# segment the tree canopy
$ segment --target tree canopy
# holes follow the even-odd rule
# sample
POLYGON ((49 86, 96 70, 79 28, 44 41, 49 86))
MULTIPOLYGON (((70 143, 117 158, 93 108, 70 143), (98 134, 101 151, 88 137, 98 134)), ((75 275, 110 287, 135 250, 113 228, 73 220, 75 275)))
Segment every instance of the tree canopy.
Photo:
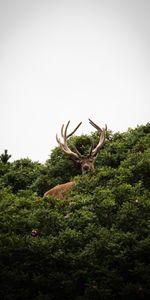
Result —
MULTIPOLYGON (((49 159, 43 165, 26 158, 9 163, 0 160, 0 225, 0 266, 1 270, 0 280, 1 284, 0 299, 21 299, 46 300, 50 299, 75 300, 100 300, 112 299, 116 300, 137 299, 149 299, 150 293, 150 264, 149 260, 150 244, 150 126, 149 123, 123 133, 107 132, 107 140, 96 159, 96 172, 82 175, 79 165, 64 155, 58 147, 53 150, 49 159), (59 200, 52 197, 43 197, 44 192, 57 184, 66 182, 74 179, 76 184, 66 200, 59 200)), ((90 139, 96 144, 99 137, 94 133, 89 136, 72 137, 69 142, 73 146, 80 147, 80 151, 88 151, 90 139)))

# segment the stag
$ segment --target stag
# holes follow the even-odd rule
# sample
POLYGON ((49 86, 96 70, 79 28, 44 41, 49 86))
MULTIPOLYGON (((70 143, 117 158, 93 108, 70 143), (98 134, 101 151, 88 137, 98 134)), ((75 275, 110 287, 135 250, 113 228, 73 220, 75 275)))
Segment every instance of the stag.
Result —
MULTIPOLYGON (((84 174, 89 171, 94 171, 95 167, 94 166, 94 162, 100 150, 105 142, 107 128, 106 124, 104 129, 103 127, 102 129, 91 120, 89 118, 89 123, 95 128, 97 129, 99 137, 99 141, 95 148, 94 149, 93 144, 91 147, 88 155, 82 155, 76 147, 74 147, 74 151, 69 147, 67 143, 67 139, 73 135, 82 123, 82 122, 79 123, 73 131, 69 134, 67 134, 67 130, 70 122, 69 120, 65 128, 63 123, 61 130, 61 135, 63 139, 63 143, 58 137, 56 134, 56 139, 62 150, 65 153, 78 162, 81 166, 82 174, 84 174)), ((68 199, 67 198, 67 193, 72 190, 75 185, 75 181, 73 181, 58 185, 47 191, 44 195, 45 196, 50 196, 50 195, 60 200, 68 199)))
POLYGON ((97 130, 99 137, 99 141, 95 148, 94 148, 92 144, 90 151, 89 150, 89 154, 83 156, 75 146, 73 151, 67 144, 67 139, 73 135, 82 123, 81 121, 71 133, 67 134, 67 130, 70 123, 70 121, 69 120, 66 126, 65 128, 63 123, 61 130, 61 134, 63 141, 56 135, 56 139, 60 147, 64 153, 68 155, 73 159, 80 163, 81 167, 82 174, 84 174, 90 171, 94 171, 95 170, 94 163, 100 150, 105 142, 107 127, 107 125, 105 125, 105 128, 101 128, 90 119, 89 118, 89 123, 97 130))

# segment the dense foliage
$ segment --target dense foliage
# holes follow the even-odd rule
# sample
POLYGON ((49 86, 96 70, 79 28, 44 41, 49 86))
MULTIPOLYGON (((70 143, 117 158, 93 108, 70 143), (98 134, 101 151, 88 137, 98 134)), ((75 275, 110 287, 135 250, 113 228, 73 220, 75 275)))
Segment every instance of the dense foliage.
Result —
MULTIPOLYGON (((33 162, 29 159, 23 159, 9 163, 8 159, 0 160, 0 241, 0 279, 1 285, 0 298, 6 300, 53 300, 57 299, 66 300, 103 300, 150 299, 150 263, 149 259, 150 245, 150 124, 143 126, 139 126, 135 129, 130 129, 124 133, 113 133, 109 131, 107 135, 107 140, 96 161, 96 171, 92 174, 81 175, 80 166, 61 153, 60 148, 55 148, 47 162, 43 165, 38 162, 33 162), (69 200, 58 200, 51 197, 42 197, 44 192, 52 186, 74 179, 76 184, 69 196, 69 200)), ((94 132, 90 137, 84 136, 71 138, 69 143, 78 145, 83 152, 87 151, 90 138, 96 143, 98 138, 94 132)))

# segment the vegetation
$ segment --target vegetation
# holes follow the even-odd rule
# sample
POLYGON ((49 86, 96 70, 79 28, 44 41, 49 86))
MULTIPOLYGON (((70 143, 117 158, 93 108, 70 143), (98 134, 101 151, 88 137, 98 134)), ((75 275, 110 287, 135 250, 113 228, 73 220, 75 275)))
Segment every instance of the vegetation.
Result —
MULTIPOLYGON (((26 158, 10 163, 1 156, 0 165, 0 279, 1 285, 0 298, 6 300, 53 300, 57 299, 66 300, 103 300, 150 299, 150 263, 149 258, 150 246, 150 125, 149 123, 144 126, 139 126, 124 133, 107 132, 107 140, 96 161, 96 171, 82 176, 80 166, 61 153, 59 148, 54 149, 51 156, 44 165, 26 158), (50 197, 43 198, 44 191, 59 183, 66 182, 73 179, 76 183, 75 188, 70 192, 69 199, 61 201, 50 197)), ((98 138, 95 133, 90 136, 75 137, 70 139, 70 143, 82 148, 83 153, 88 147, 89 139, 93 139, 96 144, 98 138)))

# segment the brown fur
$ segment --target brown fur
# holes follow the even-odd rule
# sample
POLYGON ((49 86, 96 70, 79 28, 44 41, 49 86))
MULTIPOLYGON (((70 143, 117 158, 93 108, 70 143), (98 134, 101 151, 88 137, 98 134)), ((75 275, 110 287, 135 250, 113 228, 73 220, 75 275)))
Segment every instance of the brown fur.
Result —
POLYGON ((75 183, 76 182, 72 181, 70 182, 69 182, 62 184, 56 186, 44 193, 44 196, 48 196, 50 195, 58 199, 62 200, 66 199, 66 193, 70 191, 71 191, 75 184, 75 183))

